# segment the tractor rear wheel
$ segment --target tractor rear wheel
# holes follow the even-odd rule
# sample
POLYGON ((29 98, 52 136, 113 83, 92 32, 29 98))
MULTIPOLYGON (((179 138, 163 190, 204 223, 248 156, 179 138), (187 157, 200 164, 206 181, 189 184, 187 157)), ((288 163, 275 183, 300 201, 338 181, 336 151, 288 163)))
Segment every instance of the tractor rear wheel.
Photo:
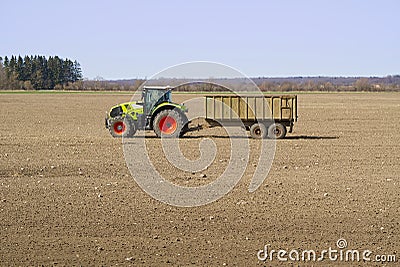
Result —
POLYGON ((184 123, 184 119, 180 113, 178 111, 174 110, 164 110, 159 113, 156 116, 153 122, 153 127, 154 131, 158 137, 171 138, 176 138, 180 136, 183 129, 184 123))
POLYGON ((265 125, 261 123, 254 123, 250 128, 250 134, 252 138, 257 139, 262 139, 266 138, 267 134, 267 129, 265 125))
POLYGON ((272 139, 281 139, 285 137, 286 135, 286 127, 283 125, 279 123, 273 123, 275 124, 271 124, 268 129, 268 137, 272 139))
POLYGON ((117 138, 124 137, 133 137, 136 132, 137 128, 135 122, 129 117, 127 117, 123 118, 119 116, 120 117, 116 117, 111 121, 109 130, 112 136, 117 138))

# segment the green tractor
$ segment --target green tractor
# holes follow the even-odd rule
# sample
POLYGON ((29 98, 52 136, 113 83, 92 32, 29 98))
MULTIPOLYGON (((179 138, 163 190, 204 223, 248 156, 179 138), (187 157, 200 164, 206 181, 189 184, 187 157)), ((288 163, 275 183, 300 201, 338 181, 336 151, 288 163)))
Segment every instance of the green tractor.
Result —
POLYGON ((123 103, 115 106, 108 112, 105 120, 105 124, 113 137, 133 137, 137 130, 154 130, 155 134, 159 137, 175 138, 183 135, 188 130, 188 120, 186 115, 187 109, 184 105, 173 103, 171 99, 171 87, 166 87, 144 86, 142 93, 142 97, 140 101, 123 103))

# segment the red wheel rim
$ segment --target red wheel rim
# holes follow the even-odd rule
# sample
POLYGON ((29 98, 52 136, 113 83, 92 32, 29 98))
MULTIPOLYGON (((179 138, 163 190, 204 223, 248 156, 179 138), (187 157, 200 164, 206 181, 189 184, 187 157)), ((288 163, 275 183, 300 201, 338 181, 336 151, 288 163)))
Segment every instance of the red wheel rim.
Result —
POLYGON ((115 122, 113 126, 114 132, 119 135, 121 135, 125 132, 126 128, 126 126, 124 122, 122 121, 117 121, 119 122, 115 122))
POLYGON ((159 128, 163 134, 172 134, 176 131, 177 127, 177 123, 175 119, 174 118, 169 116, 166 116, 162 118, 159 123, 159 128))

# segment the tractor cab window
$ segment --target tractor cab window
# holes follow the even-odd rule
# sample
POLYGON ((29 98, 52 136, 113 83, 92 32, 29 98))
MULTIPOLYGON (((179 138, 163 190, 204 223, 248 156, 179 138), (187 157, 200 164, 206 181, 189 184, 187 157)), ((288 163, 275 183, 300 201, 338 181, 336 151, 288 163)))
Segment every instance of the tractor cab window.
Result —
POLYGON ((157 105, 163 102, 170 102, 171 100, 171 94, 169 90, 168 91, 164 90, 148 89, 147 90, 144 97, 146 98, 144 99, 145 105, 145 109, 146 114, 150 114, 149 113, 155 105, 157 105))

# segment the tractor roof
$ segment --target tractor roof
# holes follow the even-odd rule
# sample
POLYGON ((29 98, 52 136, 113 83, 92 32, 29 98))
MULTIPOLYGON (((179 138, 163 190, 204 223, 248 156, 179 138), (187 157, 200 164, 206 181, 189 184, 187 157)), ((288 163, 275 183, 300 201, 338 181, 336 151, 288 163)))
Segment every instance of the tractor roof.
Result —
POLYGON ((144 85, 143 90, 149 90, 147 89, 156 90, 168 90, 173 88, 170 86, 145 86, 144 85))

